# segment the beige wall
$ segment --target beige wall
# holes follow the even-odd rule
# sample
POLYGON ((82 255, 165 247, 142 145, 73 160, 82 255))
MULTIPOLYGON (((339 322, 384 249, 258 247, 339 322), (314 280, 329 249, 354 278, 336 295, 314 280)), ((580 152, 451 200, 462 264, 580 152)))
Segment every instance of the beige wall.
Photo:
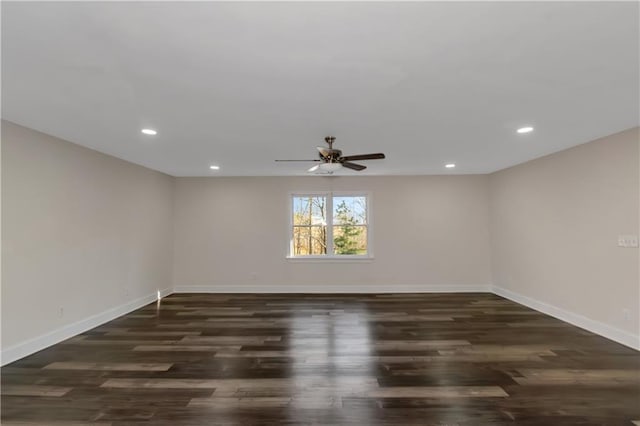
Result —
POLYGON ((457 286, 489 286, 491 282, 489 252, 488 213, 488 176, 463 176, 377 177, 355 177, 183 178, 176 179, 175 207, 174 286, 236 286, 241 285, 290 287, 294 291, 307 291, 311 286, 338 285, 358 292, 358 285, 381 286, 390 290, 404 286, 443 286, 452 290, 457 286), (374 260, 369 263, 299 263, 285 258, 288 245, 289 195, 291 191, 371 191, 372 199, 374 260))
POLYGON ((153 293, 158 289, 205 287, 223 289, 283 289, 302 292, 321 288, 344 291, 411 289, 463 290, 496 287, 604 325, 603 335, 619 329, 636 339, 640 331, 638 249, 617 248, 618 234, 639 234, 639 169, 638 128, 489 175, 477 176, 173 178, 13 124, 2 122, 2 344, 3 350, 153 293), (371 192, 375 258, 371 262, 312 263, 287 260, 289 193, 304 191, 367 191, 371 192), (631 320, 624 319, 623 310, 628 309, 631 320))
POLYGON ((490 195, 493 279, 496 286, 590 319, 637 337, 640 331, 638 249, 616 247, 618 234, 639 234, 639 134, 636 128, 495 173, 490 176, 490 195), (630 319, 624 319, 623 309, 629 310, 630 319))
POLYGON ((2 350, 107 310, 171 286, 173 178, 53 137, 3 121, 2 132, 2 350))

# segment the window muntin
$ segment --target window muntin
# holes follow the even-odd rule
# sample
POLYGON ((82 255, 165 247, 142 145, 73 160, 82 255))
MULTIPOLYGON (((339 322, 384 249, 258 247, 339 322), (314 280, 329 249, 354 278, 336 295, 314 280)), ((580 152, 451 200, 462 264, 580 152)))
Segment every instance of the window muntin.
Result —
POLYGON ((292 194, 292 217, 290 257, 339 258, 368 257, 370 253, 369 210, 369 196, 362 194, 340 194, 325 193, 321 194, 292 194))

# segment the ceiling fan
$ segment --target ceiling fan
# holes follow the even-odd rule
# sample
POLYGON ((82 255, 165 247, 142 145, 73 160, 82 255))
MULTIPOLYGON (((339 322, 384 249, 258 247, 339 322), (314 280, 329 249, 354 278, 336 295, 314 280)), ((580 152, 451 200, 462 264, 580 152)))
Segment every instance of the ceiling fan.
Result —
POLYGON ((332 136, 327 136, 324 141, 328 144, 328 148, 324 147, 317 147, 319 154, 319 159, 303 160, 274 160, 277 162, 294 162, 298 161, 305 162, 320 162, 307 170, 310 172, 314 172, 319 170, 328 174, 331 174, 343 167, 358 171, 366 169, 366 166, 354 163, 352 161, 379 159, 384 159, 385 155, 382 153, 362 154, 360 155, 342 156, 342 151, 338 149, 333 149, 333 144, 336 138, 332 136))

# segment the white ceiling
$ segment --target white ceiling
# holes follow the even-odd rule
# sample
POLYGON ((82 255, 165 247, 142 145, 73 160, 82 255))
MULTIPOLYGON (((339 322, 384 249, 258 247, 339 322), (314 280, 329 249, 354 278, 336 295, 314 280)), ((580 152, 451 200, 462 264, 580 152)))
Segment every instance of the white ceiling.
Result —
MULTIPOLYGON (((638 125, 639 117, 639 3, 579 2, 367 3, 41 2, 2 3, 2 117, 12 121, 175 176, 306 174, 309 163, 274 163, 275 159, 315 158, 325 135, 336 135, 336 144, 346 155, 383 151, 388 159, 365 162, 369 169, 359 174, 391 175, 490 172, 638 125), (536 130, 528 135, 516 135, 515 128, 532 124, 536 130), (139 133, 143 126, 159 130, 154 138, 139 133), (443 167, 450 161, 459 165, 451 171, 443 167), (220 172, 209 171, 209 164, 221 165, 220 172)), ((357 174, 347 169, 340 174, 357 174)))

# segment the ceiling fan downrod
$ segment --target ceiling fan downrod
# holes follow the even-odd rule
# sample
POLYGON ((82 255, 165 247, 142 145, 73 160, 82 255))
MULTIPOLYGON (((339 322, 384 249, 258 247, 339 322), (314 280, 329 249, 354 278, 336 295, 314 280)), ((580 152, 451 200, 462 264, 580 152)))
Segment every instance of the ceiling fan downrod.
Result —
POLYGON ((325 136, 325 141, 329 146, 330 149, 333 149, 332 146, 336 138, 332 136, 327 136, 326 138, 325 136))

